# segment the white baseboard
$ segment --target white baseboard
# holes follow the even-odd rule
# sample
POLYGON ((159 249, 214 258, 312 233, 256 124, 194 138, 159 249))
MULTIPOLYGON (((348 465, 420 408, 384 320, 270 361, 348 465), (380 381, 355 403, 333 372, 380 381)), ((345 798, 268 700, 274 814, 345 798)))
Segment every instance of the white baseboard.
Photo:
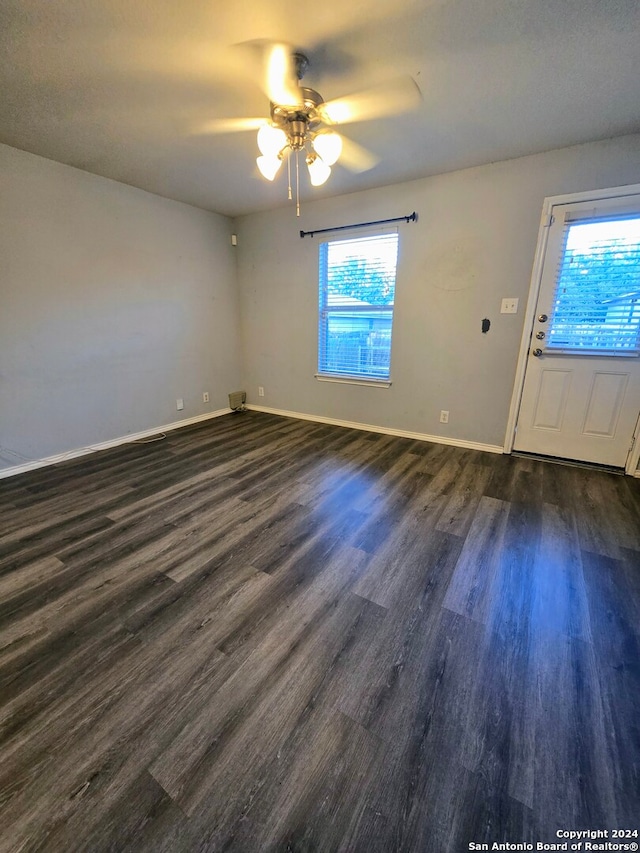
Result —
MULTIPOLYGON (((164 432, 169 432, 193 424, 222 416, 231 413, 231 409, 226 408, 124 436, 82 448, 0 469, 0 479, 6 478, 113 447, 143 439, 164 432)), ((432 435, 325 417, 255 405, 247 403, 247 409, 275 415, 377 433, 454 446, 498 454, 502 454, 506 452, 502 446, 492 445, 442 436, 432 435)), ((629 473, 636 478, 640 478, 640 469, 629 473)))
POLYGON ((0 469, 0 479, 23 473, 102 450, 137 441, 160 433, 169 432, 193 424, 231 413, 231 409, 226 408, 149 429, 85 447, 72 450, 40 459, 27 462, 7 468, 0 469))
POLYGON ((442 444, 499 454, 503 454, 505 449, 501 446, 493 445, 441 436, 420 433, 356 422, 345 421, 321 416, 276 409, 252 404, 248 404, 247 409, 287 417, 349 428, 353 429, 390 435, 422 441, 442 444))

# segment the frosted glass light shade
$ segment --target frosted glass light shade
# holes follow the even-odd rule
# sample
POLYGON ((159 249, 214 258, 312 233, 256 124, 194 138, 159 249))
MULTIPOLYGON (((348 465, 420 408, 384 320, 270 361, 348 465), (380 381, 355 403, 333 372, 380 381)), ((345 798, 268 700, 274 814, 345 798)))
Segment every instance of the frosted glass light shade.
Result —
POLYGON ((323 160, 318 157, 310 157, 307 161, 311 184, 314 186, 319 186, 323 185, 331 174, 331 168, 323 160))
POLYGON ((276 156, 263 156, 257 157, 256 162, 261 173, 268 181, 273 181, 282 164, 282 160, 276 156))
POLYGON ((268 157, 273 157, 277 155, 286 144, 287 140, 285 132, 279 128, 273 127, 269 125, 263 125, 258 131, 257 138, 258 146, 262 154, 268 157))
POLYGON ((318 134, 313 141, 313 146, 315 150, 327 166, 335 164, 339 158, 342 150, 342 140, 339 134, 332 131, 331 132, 318 134))

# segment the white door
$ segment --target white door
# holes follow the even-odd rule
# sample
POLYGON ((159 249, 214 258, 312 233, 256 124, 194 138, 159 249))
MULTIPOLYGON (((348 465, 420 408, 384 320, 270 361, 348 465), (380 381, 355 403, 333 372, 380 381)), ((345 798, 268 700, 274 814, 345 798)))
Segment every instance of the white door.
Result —
POLYGON ((640 408, 640 195, 553 206, 518 418, 514 448, 521 451, 624 468, 629 453, 640 408))

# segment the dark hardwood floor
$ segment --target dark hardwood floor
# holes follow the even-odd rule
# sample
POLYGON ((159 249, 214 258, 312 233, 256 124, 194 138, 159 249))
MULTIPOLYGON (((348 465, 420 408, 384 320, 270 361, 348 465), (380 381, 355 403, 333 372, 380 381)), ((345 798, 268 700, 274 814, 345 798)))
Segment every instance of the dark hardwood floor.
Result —
POLYGON ((354 431, 249 412, 175 431, 157 443, 131 444, 0 482, 0 851, 235 851, 420 851, 467 851, 472 843, 560 841, 557 830, 640 829, 640 481, 616 475, 354 431))

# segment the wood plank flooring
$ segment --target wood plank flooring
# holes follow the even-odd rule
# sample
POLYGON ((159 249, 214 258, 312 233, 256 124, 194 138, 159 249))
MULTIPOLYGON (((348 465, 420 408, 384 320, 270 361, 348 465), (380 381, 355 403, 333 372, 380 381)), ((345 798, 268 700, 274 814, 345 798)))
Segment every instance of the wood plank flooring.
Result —
POLYGON ((640 830, 640 481, 608 474, 251 413, 221 418, 171 433, 161 442, 127 445, 0 482, 0 853, 145 851, 297 851, 456 853, 483 843, 558 842, 557 830, 640 830))

